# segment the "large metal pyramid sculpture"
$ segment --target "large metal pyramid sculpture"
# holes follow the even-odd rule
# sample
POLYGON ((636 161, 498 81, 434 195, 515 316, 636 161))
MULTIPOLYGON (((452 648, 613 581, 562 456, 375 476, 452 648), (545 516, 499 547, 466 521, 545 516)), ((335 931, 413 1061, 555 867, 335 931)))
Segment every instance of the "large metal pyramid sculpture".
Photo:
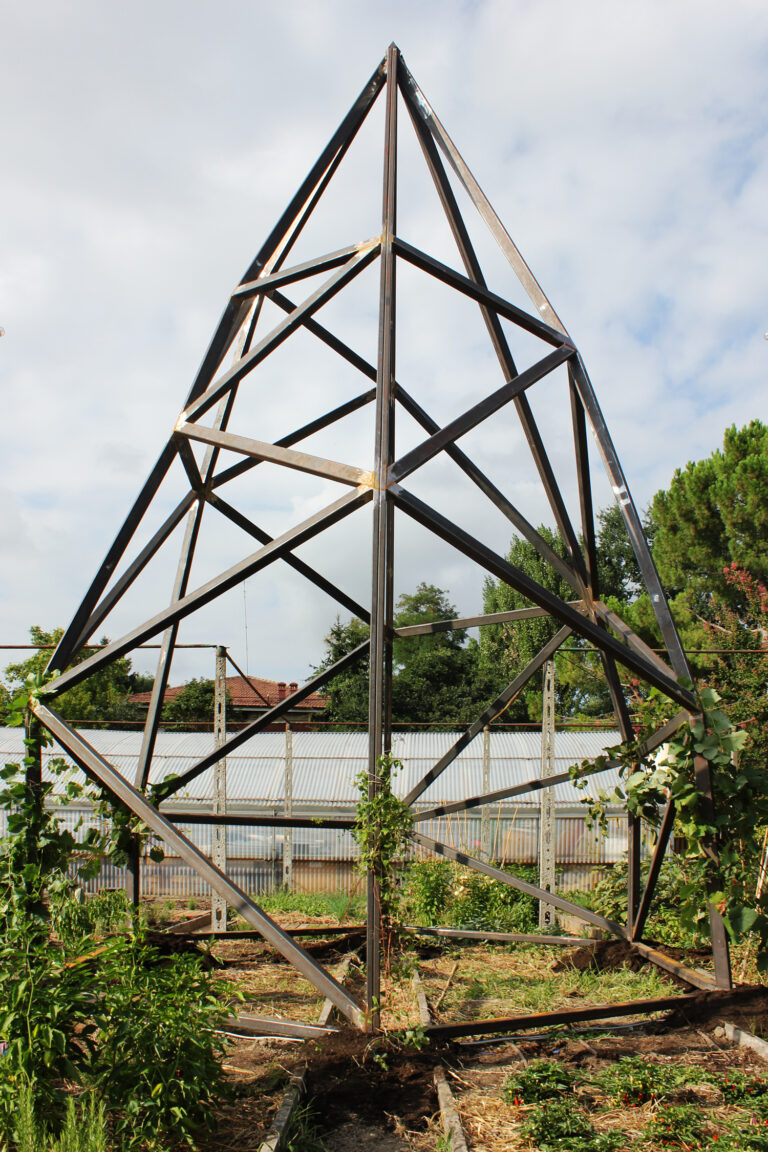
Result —
MULTIPOLYGON (((79 765, 149 826, 355 1024, 376 1023, 379 991, 379 937, 373 885, 369 880, 367 1004, 361 1005, 198 850, 145 795, 162 706, 180 621, 280 559, 342 606, 370 624, 370 639, 172 780, 164 800, 366 653, 370 659, 369 767, 372 791, 377 788, 377 761, 390 749, 394 538, 394 512, 410 518, 489 574, 518 590, 532 606, 514 615, 549 615, 561 624, 557 634, 406 796, 412 804, 574 633, 598 650, 623 737, 633 736, 617 668, 618 663, 680 707, 678 715, 646 743, 647 752, 662 744, 697 706, 694 694, 680 683, 691 675, 625 479, 580 354, 393 44, 229 298, 176 426, 48 665, 61 674, 36 710, 40 721, 79 765), (395 374, 396 270, 404 261, 477 304, 500 369, 500 385, 447 424, 438 426, 395 374), (365 388, 332 410, 272 443, 229 430, 240 386, 254 388, 260 365, 299 329, 323 344, 365 378, 365 388), (54 698, 149 639, 160 637, 162 644, 136 780, 130 782, 56 714, 54 698), (385 102, 382 234, 292 267, 286 260, 380 94, 385 102), (587 439, 590 427, 622 513, 665 644, 668 660, 661 659, 600 601, 587 439), (570 603, 560 599, 408 490, 409 477, 440 453, 448 457, 574 591, 570 603), (563 560, 461 447, 458 441, 507 406, 515 408, 566 552, 563 560), (274 539, 220 495, 226 485, 265 461, 342 485, 343 495, 274 539), (460 256, 463 272, 441 263, 399 238, 396 230, 398 107, 408 114, 460 256), (369 606, 362 605, 295 554, 297 548, 366 505, 371 505, 372 586, 369 606), (148 620, 76 665, 74 660, 169 537, 185 521, 186 526, 171 602, 148 620), (561 367, 567 377, 581 515, 580 536, 571 521, 527 397, 528 390, 561 367), (380 268, 377 362, 366 360, 316 318, 326 304, 377 260, 380 268), (375 437, 369 471, 303 452, 301 441, 369 405, 375 405, 375 437), (190 573, 201 521, 224 515, 257 543, 256 550, 206 583, 190 588, 190 573), (488 290, 453 187, 464 189, 530 299, 528 312, 488 290), (134 543, 139 526, 177 460, 187 473, 189 490, 142 548, 134 543), (394 451, 394 421, 402 409, 425 431, 422 441, 399 458, 394 451), (506 332, 525 332, 544 346, 530 367, 518 372, 506 332), (300 304, 283 294, 315 275, 324 279, 300 304), (275 326, 256 336, 266 300, 285 314, 275 326), (236 453, 238 462, 221 467, 222 452, 236 453)), ((415 842, 534 895, 630 941, 640 941, 675 813, 669 803, 644 891, 640 887, 640 821, 630 822, 628 916, 625 924, 613 923, 415 831, 415 842)), ((543 787, 540 779, 416 813, 416 826, 438 813, 466 810, 543 787)), ((728 952, 720 916, 711 908, 716 983, 729 986, 728 952)), ((459 619, 432 626, 432 630, 467 625, 459 619)), ((705 803, 708 783, 704 764, 699 782, 705 803)), ((349 826, 351 821, 327 820, 328 826, 349 826)), ((424 633, 424 628, 405 629, 399 635, 424 633)))

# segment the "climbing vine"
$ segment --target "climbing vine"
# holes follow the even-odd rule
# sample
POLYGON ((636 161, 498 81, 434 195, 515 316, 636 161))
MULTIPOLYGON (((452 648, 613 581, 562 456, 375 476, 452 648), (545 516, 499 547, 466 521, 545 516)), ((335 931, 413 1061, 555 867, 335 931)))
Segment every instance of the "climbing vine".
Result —
POLYGON ((393 776, 402 769, 402 763, 387 753, 378 759, 375 780, 376 786, 369 795, 370 776, 368 771, 361 772, 355 779, 361 798, 357 805, 353 836, 360 849, 357 864, 358 870, 364 875, 371 873, 373 877, 380 919, 383 951, 388 965, 392 948, 399 929, 402 898, 399 880, 400 865, 407 851, 413 820, 410 808, 393 793, 392 786, 393 776))
MULTIPOLYGON (((757 881, 765 827, 768 822, 768 783, 764 773, 739 756, 749 736, 736 728, 718 705, 721 699, 714 689, 704 688, 698 696, 699 712, 672 736, 662 757, 642 756, 638 742, 629 742, 607 750, 613 760, 619 760, 622 784, 612 792, 599 791, 597 799, 585 798, 590 820, 605 828, 607 804, 624 803, 629 812, 656 826, 669 796, 675 801, 677 832, 686 844, 683 853, 690 881, 680 888, 680 916, 683 927, 699 931, 705 911, 701 906, 701 892, 705 887, 723 919, 731 941, 736 943, 751 934, 757 945, 758 968, 768 972, 768 894, 757 881), (712 804, 709 812, 696 782, 696 759, 706 760, 712 780, 712 804)), ((577 787, 586 788, 585 776, 608 765, 608 755, 572 766, 570 775, 577 787)))

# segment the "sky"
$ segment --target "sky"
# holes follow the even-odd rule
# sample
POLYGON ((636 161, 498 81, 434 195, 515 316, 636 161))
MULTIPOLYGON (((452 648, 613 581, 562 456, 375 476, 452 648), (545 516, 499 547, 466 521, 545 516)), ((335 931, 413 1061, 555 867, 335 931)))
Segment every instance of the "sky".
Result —
MULTIPOLYGON (((25 643, 29 625, 66 625, 172 429, 229 294, 333 131, 393 40, 584 356, 637 505, 642 509, 678 468, 717 449, 727 426, 765 417, 768 313, 768 9, 762 0, 607 4, 596 0, 493 0, 374 4, 347 0, 255 2, 1 2, 0 89, 4 162, 0 168, 0 555, 0 644, 25 643)), ((409 268, 398 269, 397 377, 442 424, 503 382, 475 306, 409 268)), ((319 661, 337 606, 281 563, 226 596, 181 627, 185 643, 225 644, 249 672, 271 679, 302 680, 319 661)), ((299 334, 242 384, 231 430, 272 441, 364 388, 364 380, 306 334, 299 334)), ((382 101, 378 102, 289 260, 297 262, 375 236, 381 230, 382 101)), ((261 464, 226 497, 272 536, 285 531, 344 492, 330 482, 261 464)), ((513 410, 506 409, 460 444, 535 524, 553 522, 513 410)), ((402 517, 396 518, 395 594, 426 580, 444 588, 462 615, 481 610, 483 573, 402 517)), ((400 114, 398 234, 437 258, 460 268, 403 107, 400 114)), ((447 461, 437 460, 413 478, 411 490, 500 552, 507 548, 512 528, 447 461)), ((370 512, 364 509, 297 553, 363 603, 370 595, 370 512)), ((317 317, 375 363, 378 271, 374 265, 317 317)), ((531 391, 532 406, 573 516, 577 515, 566 388, 558 377, 531 391)), ((100 630, 113 639, 168 605, 180 542, 177 534, 100 630)), ((197 586, 254 549, 248 538, 208 508, 190 585, 197 586)), ((367 468, 373 457, 371 409, 307 443, 307 451, 367 468)), ((490 287, 522 306, 526 298, 468 201, 460 201, 490 287)), ((139 546, 182 494, 183 478, 172 473, 136 537, 139 546)), ((184 650, 176 658, 172 680, 213 675, 213 652, 184 650)), ((591 462, 597 504, 612 500, 595 450, 591 462)), ((397 423, 398 452, 419 442, 417 429, 405 417, 397 423)), ((507 328, 519 366, 542 353, 507 328)), ((134 667, 151 671, 155 655, 137 652, 134 667)), ((310 280, 291 289, 299 300, 316 286, 310 280)), ((264 333, 280 316, 264 308, 264 333)))

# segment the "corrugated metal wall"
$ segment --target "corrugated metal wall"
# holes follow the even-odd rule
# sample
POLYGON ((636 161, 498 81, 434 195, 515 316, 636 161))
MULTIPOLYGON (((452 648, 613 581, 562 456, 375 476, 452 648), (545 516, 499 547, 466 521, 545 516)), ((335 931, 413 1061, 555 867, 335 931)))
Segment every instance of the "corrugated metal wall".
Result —
MULTIPOLYGON (((300 732, 293 735, 294 815, 353 815, 356 798, 354 778, 367 761, 367 736, 363 733, 300 732)), ((538 793, 492 806, 488 814, 489 842, 483 846, 481 809, 419 823, 421 832, 476 857, 486 848, 492 860, 504 863, 537 863, 538 793)), ((616 812, 609 817, 607 835, 587 826, 580 794, 570 783, 556 786, 556 860, 564 888, 590 888, 626 850, 626 819, 616 812)), ((282 732, 254 736, 227 760, 228 807, 233 812, 266 815, 282 815, 287 745, 282 732)), ((292 832, 294 887, 303 891, 352 891, 360 883, 353 866, 359 852, 350 831, 303 827, 292 832)), ((281 884, 284 829, 235 827, 228 828, 228 875, 248 892, 263 893, 281 884)), ((535 732, 491 732, 489 774, 492 791, 540 775, 540 736, 535 732)), ((395 785, 401 794, 414 785, 455 741, 459 733, 418 733, 396 733, 393 751, 404 763, 395 785)), ((417 809, 483 792, 482 737, 472 743, 422 797, 417 809)), ((210 895, 207 886, 173 855, 161 862, 143 861, 142 889, 146 895, 183 899, 210 895)), ((186 768, 212 748, 212 736, 204 733, 160 733, 152 775, 157 780, 186 768)), ((556 734, 556 772, 596 754, 618 741, 618 732, 568 732, 556 734)), ((88 741, 132 779, 141 741, 141 732, 87 732, 88 741)), ((194 780, 177 803, 180 808, 210 810, 211 771, 194 780)), ((101 826, 88 804, 61 809, 62 823, 81 839, 90 825, 101 826)), ((3 728, 0 732, 0 754, 6 759, 23 757, 22 731, 3 728)), ((203 825, 178 826, 207 855, 211 850, 211 827, 203 825)), ((123 870, 108 864, 92 887, 118 887, 124 884, 123 870)), ((615 772, 605 773, 590 785, 586 795, 619 782, 615 772)), ((5 832, 4 814, 0 811, 0 836, 5 832)))

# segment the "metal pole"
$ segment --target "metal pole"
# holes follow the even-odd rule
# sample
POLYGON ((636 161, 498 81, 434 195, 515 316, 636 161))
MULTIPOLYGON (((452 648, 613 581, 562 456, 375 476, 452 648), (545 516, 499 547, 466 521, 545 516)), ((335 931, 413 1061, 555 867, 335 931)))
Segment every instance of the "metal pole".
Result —
MULTIPOLYGON (((554 788, 545 786, 540 793, 539 841, 539 888, 554 893, 555 885, 555 819, 554 788)), ((551 660, 546 663, 543 676, 543 695, 541 773, 542 778, 554 776, 555 707, 555 662, 551 660)), ((539 928, 551 928, 554 921, 554 907, 540 900, 539 909, 539 928)))
MULTIPOLYGON (((490 863, 491 850, 490 845, 490 806, 484 806, 481 811, 481 859, 490 863)), ((483 794, 490 793, 490 729, 487 724, 483 730, 483 775, 482 780, 483 794)))
MULTIPOLYGON (((293 747, 292 730, 290 724, 286 722, 285 729, 285 770, 284 815, 287 821, 293 815, 293 747)), ((284 889, 293 890, 293 826, 286 826, 283 831, 282 884, 284 889)))
MULTIPOLYGON (((217 646, 215 670, 214 721, 214 743, 218 749, 226 740, 226 647, 217 646)), ((218 814, 226 813, 227 800, 226 793, 226 757, 221 757, 214 766, 213 813, 218 814)), ((227 825, 215 824, 212 830, 212 863, 226 874, 227 842, 227 825)), ((226 931, 227 921, 227 905, 223 896, 212 891, 211 918, 212 928, 216 931, 226 931)))
MULTIPOLYGON (((373 502, 373 550, 370 643, 368 799, 374 800, 380 788, 380 757, 391 749, 391 701, 393 582, 393 506, 388 494, 389 468, 394 458, 395 317, 395 259, 393 244, 396 225, 397 134, 397 87, 398 49, 393 43, 388 49, 386 63, 387 81, 383 184, 381 262, 377 380, 375 461, 375 486, 373 502)), ((381 925, 378 887, 374 873, 369 870, 367 881, 366 990, 367 1027, 374 1029, 379 1026, 381 925)))

